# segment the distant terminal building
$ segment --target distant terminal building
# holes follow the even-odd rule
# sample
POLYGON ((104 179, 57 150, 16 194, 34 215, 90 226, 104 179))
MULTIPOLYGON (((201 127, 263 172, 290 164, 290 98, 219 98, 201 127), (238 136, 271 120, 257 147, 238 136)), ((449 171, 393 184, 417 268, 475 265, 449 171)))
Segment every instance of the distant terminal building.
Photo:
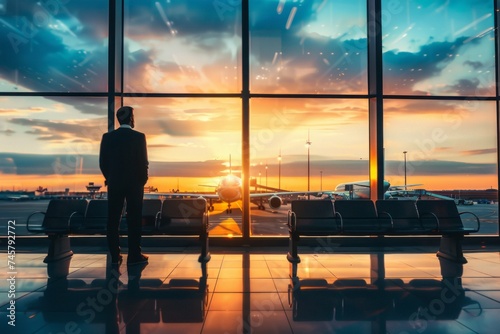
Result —
POLYGON ((498 193, 497 189, 487 189, 485 190, 432 190, 432 192, 437 194, 451 197, 457 199, 471 200, 477 202, 477 201, 482 202, 480 201, 489 202, 498 202, 498 193))
POLYGON ((89 183, 86 187, 89 193, 89 196, 92 198, 96 198, 96 192, 97 194, 102 186, 100 185, 95 185, 94 182, 89 182, 89 183))
POLYGON ((69 187, 62 191, 45 191, 43 198, 52 199, 56 198, 63 199, 76 199, 85 198, 89 199, 102 198, 103 194, 100 190, 102 186, 94 184, 94 182, 90 182, 85 186, 87 190, 86 192, 80 191, 70 191, 69 187))

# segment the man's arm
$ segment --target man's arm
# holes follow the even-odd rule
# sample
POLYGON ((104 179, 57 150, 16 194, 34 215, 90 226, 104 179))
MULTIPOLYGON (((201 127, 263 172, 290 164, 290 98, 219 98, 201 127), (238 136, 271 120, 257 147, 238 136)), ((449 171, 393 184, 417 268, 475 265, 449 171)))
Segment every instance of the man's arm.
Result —
POLYGON ((109 156, 107 151, 108 143, 107 145, 107 140, 105 135, 103 135, 102 138, 100 146, 99 159, 99 166, 102 173, 105 179, 105 181, 107 181, 109 173, 108 174, 109 168, 108 160, 109 156))
POLYGON ((141 162, 141 169, 143 177, 143 183, 146 184, 148 179, 148 165, 149 167, 147 148, 147 144, 145 135, 143 133, 143 141, 141 149, 142 153, 141 162))

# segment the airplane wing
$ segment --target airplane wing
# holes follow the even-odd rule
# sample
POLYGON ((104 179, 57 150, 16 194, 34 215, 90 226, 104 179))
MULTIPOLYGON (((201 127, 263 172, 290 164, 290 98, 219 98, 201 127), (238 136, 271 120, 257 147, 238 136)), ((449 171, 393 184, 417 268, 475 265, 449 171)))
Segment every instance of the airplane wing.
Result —
MULTIPOLYGON (((219 199, 219 195, 215 194, 198 193, 174 192, 152 192, 148 193, 144 193, 145 198, 151 198, 166 197, 170 198, 181 197, 199 197, 215 199, 219 199)), ((316 195, 335 193, 334 191, 285 191, 283 192, 276 192, 254 193, 250 193, 250 198, 255 198, 276 196, 297 195, 308 195, 306 194, 316 195)))
POLYGON ((396 190, 405 190, 405 186, 407 188, 411 187, 420 186, 424 184, 407 184, 406 186, 404 185, 391 186, 390 185, 389 190, 395 191, 396 190))
POLYGON ((174 192, 151 192, 149 193, 144 193, 144 197, 147 198, 158 198, 163 197, 167 198, 188 197, 201 197, 209 199, 217 199, 220 197, 216 194, 196 193, 174 192))
POLYGON ((309 194, 313 195, 317 195, 325 193, 332 193, 332 191, 286 191, 282 192, 274 192, 254 193, 250 193, 250 198, 255 198, 268 197, 277 196, 296 195, 305 195, 309 194))

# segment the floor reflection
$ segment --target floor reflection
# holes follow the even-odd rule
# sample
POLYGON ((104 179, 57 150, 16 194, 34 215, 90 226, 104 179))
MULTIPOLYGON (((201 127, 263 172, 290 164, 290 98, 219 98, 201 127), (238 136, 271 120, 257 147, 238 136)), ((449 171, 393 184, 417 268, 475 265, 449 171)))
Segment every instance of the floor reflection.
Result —
POLYGON ((200 263, 200 279, 171 278, 166 282, 158 278, 142 278, 142 273, 148 264, 136 265, 127 267, 127 284, 123 283, 121 279, 123 267, 108 266, 106 270, 106 278, 98 279, 93 279, 89 282, 83 279, 73 279, 66 277, 48 278, 47 286, 42 296, 29 305, 29 310, 40 310, 46 322, 65 322, 67 327, 78 331, 80 323, 104 324, 105 333, 120 333, 122 328, 128 333, 141 333, 141 324, 170 323, 200 323, 204 321, 208 305, 207 262, 200 263), (76 312, 67 312, 72 310, 76 312))
POLYGON ((408 320, 417 327, 422 322, 426 322, 430 320, 452 320, 457 318, 464 307, 474 304, 481 310, 479 302, 465 296, 465 292, 458 280, 452 280, 414 279, 407 283, 399 279, 390 279, 377 282, 373 284, 367 284, 365 280, 357 279, 339 279, 330 284, 320 279, 306 279, 300 281, 299 285, 294 287, 290 286, 290 303, 293 310, 293 320, 300 321, 323 321, 327 320, 348 321, 356 321, 367 320, 377 322, 380 328, 385 328, 383 323, 388 320, 408 320))
POLYGON ((142 270, 147 266, 135 266, 128 269, 128 289, 121 291, 118 295, 118 308, 128 326, 136 324, 138 325, 142 322, 189 323, 203 322, 206 312, 208 304, 208 295, 207 272, 206 263, 201 263, 201 277, 198 279, 188 279, 172 278, 166 284, 159 279, 148 279, 141 278, 142 270), (137 311, 137 305, 143 305, 138 314, 137 311))
POLYGON ((301 279, 298 275, 300 263, 290 263, 290 282, 288 290, 288 299, 294 321, 371 321, 371 333, 388 333, 387 321, 406 321, 410 329, 423 333, 430 321, 449 320, 457 320, 464 307, 475 305, 477 317, 482 313, 481 303, 465 295, 465 290, 462 284, 463 262, 439 258, 441 279, 418 278, 412 279, 405 283, 403 279, 385 277, 385 253, 370 254, 370 276, 368 280, 355 278, 339 278, 330 283, 325 279, 301 279))
MULTIPOLYGON (((242 252, 238 250, 216 252, 208 263, 199 263, 197 252, 151 252, 149 265, 142 266, 127 266, 125 261, 120 267, 112 267, 106 261, 106 255, 80 252, 73 256, 67 276, 48 278, 48 263, 43 263, 44 252, 19 254, 16 287, 16 333, 118 333, 122 334, 147 333, 347 333, 496 333, 500 324, 500 254, 499 250, 467 252, 467 264, 437 258, 435 252, 397 252, 373 252, 362 250, 338 253, 301 252, 301 263, 290 264, 286 259, 286 248, 279 252, 242 252)), ((4 274, 0 283, 0 302, 4 310, 9 304, 8 294, 9 286, 4 274)), ((12 328, 0 321, 0 333, 12 333, 12 328)), ((7 320, 7 312, 0 310, 0 316, 7 320)))

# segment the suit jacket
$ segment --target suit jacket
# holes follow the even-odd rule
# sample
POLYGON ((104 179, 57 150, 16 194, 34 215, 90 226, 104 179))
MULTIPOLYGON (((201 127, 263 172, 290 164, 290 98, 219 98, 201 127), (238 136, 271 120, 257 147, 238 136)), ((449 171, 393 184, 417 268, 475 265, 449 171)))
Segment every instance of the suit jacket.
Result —
POLYGON ((146 139, 144 134, 129 128, 123 128, 121 127, 113 131, 103 134, 100 147, 99 163, 101 171, 106 181, 107 185, 119 185, 144 186, 148 179, 148 161, 146 139))

